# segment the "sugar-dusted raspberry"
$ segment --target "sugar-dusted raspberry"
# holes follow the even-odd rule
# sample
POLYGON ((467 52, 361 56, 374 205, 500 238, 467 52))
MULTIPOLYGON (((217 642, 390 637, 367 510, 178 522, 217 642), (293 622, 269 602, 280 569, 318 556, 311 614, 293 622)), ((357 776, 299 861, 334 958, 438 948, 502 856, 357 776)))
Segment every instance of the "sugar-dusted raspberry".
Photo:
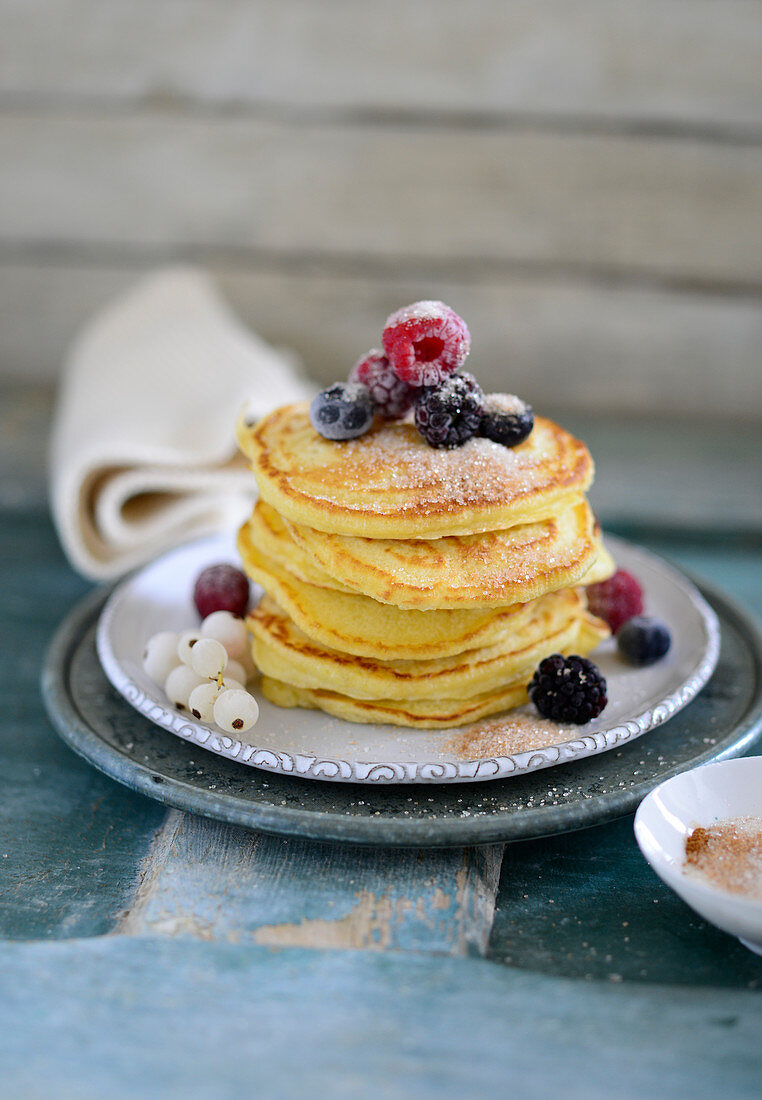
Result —
POLYGON ((607 704, 607 682, 593 662, 576 654, 565 657, 560 654, 554 654, 541 661, 528 687, 529 696, 541 715, 552 720, 577 724, 584 724, 598 716, 607 704))
POLYGON ((592 613, 605 621, 609 626, 613 634, 617 633, 624 623, 632 617, 640 614, 643 610, 643 594, 641 586, 637 579, 627 571, 619 569, 607 580, 587 586, 588 607, 592 613))
POLYGON ((440 385, 420 388, 415 403, 415 423, 420 433, 429 445, 436 448, 452 449, 465 443, 476 434, 481 419, 483 400, 483 393, 473 376, 465 372, 447 377, 440 385))
POLYGON ((405 415, 412 405, 416 390, 398 377, 393 371, 388 359, 380 349, 372 349, 354 365, 349 375, 349 383, 361 383, 369 389, 373 403, 375 414, 385 419, 396 419, 405 415))
POLYGON ((435 385, 462 366, 470 350, 470 335, 466 324, 450 307, 439 301, 419 301, 394 312, 387 318, 382 337, 383 347, 398 378, 415 387, 435 385))

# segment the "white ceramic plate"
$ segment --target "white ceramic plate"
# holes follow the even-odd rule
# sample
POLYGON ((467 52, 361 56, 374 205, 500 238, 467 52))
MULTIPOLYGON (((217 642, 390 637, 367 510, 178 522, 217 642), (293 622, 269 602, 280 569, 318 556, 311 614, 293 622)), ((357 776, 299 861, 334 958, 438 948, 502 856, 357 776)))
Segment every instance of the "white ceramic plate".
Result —
POLYGON ((619 659, 612 639, 599 646, 592 657, 607 679, 609 703, 600 718, 582 727, 560 729, 550 744, 528 750, 469 759, 450 745, 462 730, 427 731, 346 722, 317 711, 277 708, 259 695, 260 721, 241 740, 196 722, 170 706, 163 693, 142 670, 141 660, 147 638, 161 630, 181 631, 198 625, 191 594, 195 576, 207 565, 219 561, 236 561, 231 539, 207 538, 167 553, 120 584, 104 606, 97 632, 98 655, 108 679, 133 707, 162 728, 205 749, 246 765, 312 779, 360 783, 431 783, 483 781, 517 775, 603 752, 650 731, 686 705, 709 679, 719 655, 719 629, 716 616, 691 583, 661 559, 640 548, 611 538, 607 541, 619 565, 637 575, 645 590, 646 610, 664 619, 671 629, 674 644, 666 658, 648 669, 631 669, 619 659))
POLYGON ((762 756, 748 758, 711 763, 673 777, 660 785, 645 798, 637 811, 634 824, 635 835, 642 853, 659 877, 699 914, 725 931, 735 935, 755 953, 762 955, 762 901, 719 889, 684 868, 685 844, 688 834, 697 826, 709 827, 718 822, 747 817, 762 818, 762 756))

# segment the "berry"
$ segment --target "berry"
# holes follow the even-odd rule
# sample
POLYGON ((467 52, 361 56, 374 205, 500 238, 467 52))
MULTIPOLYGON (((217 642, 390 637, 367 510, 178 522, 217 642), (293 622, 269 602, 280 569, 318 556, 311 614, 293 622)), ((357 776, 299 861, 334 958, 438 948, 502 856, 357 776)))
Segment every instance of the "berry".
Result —
POLYGON ((584 724, 598 716, 607 704, 606 681, 596 666, 588 659, 575 655, 564 657, 559 654, 554 654, 541 661, 528 687, 529 696, 542 716, 557 721, 584 724))
POLYGON ((181 662, 178 653, 178 635, 171 631, 162 631, 152 636, 147 643, 143 658, 143 669, 156 684, 163 684, 172 670, 181 662))
POLYGON ((191 651, 190 663, 193 670, 202 677, 215 679, 225 670, 228 660, 228 654, 221 642, 213 638, 201 638, 196 642, 191 651))
POLYGON ((387 319, 382 336, 383 347, 398 378, 415 387, 436 385, 462 366, 470 350, 470 334, 464 321, 449 307, 439 301, 419 301, 394 312, 387 319))
POLYGON ((373 349, 355 364, 349 375, 349 383, 362 383, 369 389, 373 403, 375 414, 385 419, 395 419, 403 417, 412 405, 416 390, 396 376, 387 358, 379 349, 373 349))
POLYGON ((245 616, 249 600, 249 581, 242 571, 227 563, 222 563, 207 567, 199 575, 196 580, 193 593, 193 598, 200 616, 205 619, 214 612, 222 610, 242 618, 245 616))
POLYGON ((448 377, 441 385, 424 387, 419 391, 415 404, 415 423, 420 433, 431 447, 451 449, 460 446, 475 435, 479 427, 483 403, 483 394, 476 380, 468 372, 448 377))
POLYGON ((370 428, 374 415, 373 401, 368 387, 358 382, 336 383, 320 392, 312 399, 309 410, 309 416, 313 427, 324 438, 335 441, 343 441, 361 436, 370 428))
POLYGON ((196 643, 201 639, 201 635, 199 631, 193 630, 189 630, 182 633, 178 638, 177 651, 177 659, 184 665, 191 667, 191 652, 196 643))
POLYGON ((244 690, 242 683, 232 678, 224 677, 221 685, 215 680, 207 680, 195 687, 190 693, 187 703, 188 708, 194 717, 198 720, 206 722, 214 721, 214 705, 222 693, 231 690, 244 690))
POLYGON ((230 733, 236 733, 248 730, 257 721, 259 710, 256 700, 246 691, 242 689, 225 691, 217 698, 213 708, 214 721, 224 731, 230 733))
POLYGON ((165 693, 172 704, 182 711, 187 706, 190 694, 197 687, 205 681, 187 665, 183 664, 175 668, 168 676, 164 686, 165 693))
POLYGON ((497 395, 489 395, 485 400, 478 435, 508 447, 513 447, 525 440, 531 434, 534 424, 534 414, 532 408, 517 397, 497 395))
POLYGON ((617 635, 617 643, 620 654, 629 664, 639 667, 652 665, 666 655, 671 645, 671 636, 668 628, 660 619, 648 616, 636 616, 631 618, 622 626, 617 635))
POLYGON ((613 634, 617 633, 625 622, 634 616, 642 614, 643 608, 643 594, 641 586, 637 579, 627 571, 620 569, 607 580, 588 586, 586 590, 589 610, 607 623, 613 634))
POLYGON ((231 658, 239 658, 245 652, 247 641, 247 633, 244 620, 227 611, 216 611, 205 618, 201 625, 201 632, 203 636, 213 638, 222 643, 231 658))

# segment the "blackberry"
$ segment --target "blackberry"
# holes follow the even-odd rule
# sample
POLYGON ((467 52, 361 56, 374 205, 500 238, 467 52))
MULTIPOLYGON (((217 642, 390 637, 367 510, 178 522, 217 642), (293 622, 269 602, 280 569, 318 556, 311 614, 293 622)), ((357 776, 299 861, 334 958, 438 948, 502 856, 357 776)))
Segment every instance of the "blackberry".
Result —
POLYGON ((606 682, 599 670, 590 660, 576 655, 564 657, 560 654, 552 654, 540 663, 528 687, 528 695, 542 716, 557 721, 578 724, 584 724, 598 716, 607 704, 606 682))
POLYGON ((368 386, 355 382, 349 383, 336 383, 320 392, 312 399, 309 410, 310 421, 317 432, 325 438, 334 441, 343 441, 363 435, 371 426, 374 416, 374 405, 368 386))
POLYGON ((449 376, 440 385, 423 387, 418 393, 415 403, 415 422, 419 432, 431 447, 452 449, 462 445, 477 433, 481 418, 483 403, 483 392, 473 376, 465 373, 449 376))
POLYGON ((534 414, 532 408, 518 398, 491 395, 486 398, 479 429, 479 435, 508 447, 516 446, 529 436, 534 427, 534 414))
POLYGON ((653 664, 666 655, 671 645, 671 635, 666 625, 659 619, 649 616, 634 616, 622 625, 617 634, 617 643, 620 654, 631 666, 642 667, 653 664))

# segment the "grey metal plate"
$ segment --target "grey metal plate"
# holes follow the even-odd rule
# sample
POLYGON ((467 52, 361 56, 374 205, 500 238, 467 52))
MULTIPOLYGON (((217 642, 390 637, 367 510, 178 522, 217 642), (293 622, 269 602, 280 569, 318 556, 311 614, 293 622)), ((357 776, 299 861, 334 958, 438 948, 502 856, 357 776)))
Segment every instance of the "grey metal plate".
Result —
POLYGON ((717 669, 701 695, 665 725, 618 750, 543 771, 487 783, 395 788, 322 783, 257 771, 202 751, 162 730, 133 710, 109 684, 98 661, 94 645, 95 623, 108 592, 93 592, 63 622, 51 644, 43 671, 43 693, 48 712, 60 735, 74 750, 121 783, 163 803, 204 815, 275 834, 388 846, 454 846, 520 840, 582 828, 632 812, 647 793, 666 777, 709 761, 743 755, 762 732, 762 635, 755 622, 718 590, 699 586, 719 617, 723 644, 717 669))

